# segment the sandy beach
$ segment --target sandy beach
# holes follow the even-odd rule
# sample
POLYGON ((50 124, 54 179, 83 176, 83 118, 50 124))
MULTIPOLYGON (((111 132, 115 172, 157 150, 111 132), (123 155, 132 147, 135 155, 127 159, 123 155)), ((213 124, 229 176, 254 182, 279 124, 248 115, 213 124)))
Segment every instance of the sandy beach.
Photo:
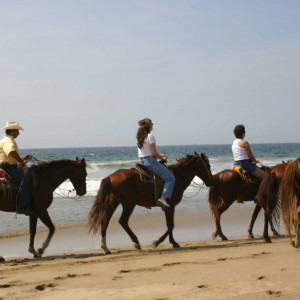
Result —
MULTIPOLYGON (((51 246, 42 258, 34 259, 27 254, 28 236, 22 232, 11 234, 8 239, 3 233, 1 240, 1 253, 7 261, 0 264, 0 299, 158 299, 270 299, 279 297, 283 299, 299 299, 300 286, 299 275, 299 251, 292 247, 287 237, 281 236, 273 239, 273 243, 266 244, 259 233, 254 240, 249 240, 247 236, 231 237, 227 229, 228 241, 204 239, 193 240, 192 228, 201 230, 195 226, 202 222, 207 224, 210 215, 204 214, 178 214, 176 218, 176 226, 181 228, 174 237, 180 243, 181 248, 173 249, 167 241, 154 249, 151 245, 143 242, 157 238, 165 231, 163 214, 132 217, 131 223, 141 241, 142 250, 138 251, 131 246, 129 239, 120 227, 116 219, 112 220, 108 234, 108 245, 112 253, 111 255, 104 255, 101 249, 99 236, 87 236, 88 228, 82 223, 57 226, 57 230, 51 246), (25 255, 17 257, 5 257, 8 245, 13 249, 23 248, 25 255), (68 245, 76 250, 65 252, 62 244, 68 245), (90 239, 92 240, 81 249, 88 247, 90 250, 77 250, 90 239), (184 242, 181 236, 186 232, 184 242)), ((237 216, 233 209, 224 220, 224 227, 237 216)), ((42 227, 38 234, 36 245, 43 241, 45 231, 42 227)), ((214 228, 212 219, 209 224, 210 234, 214 228)), ((263 230, 260 224, 258 230, 263 230)))

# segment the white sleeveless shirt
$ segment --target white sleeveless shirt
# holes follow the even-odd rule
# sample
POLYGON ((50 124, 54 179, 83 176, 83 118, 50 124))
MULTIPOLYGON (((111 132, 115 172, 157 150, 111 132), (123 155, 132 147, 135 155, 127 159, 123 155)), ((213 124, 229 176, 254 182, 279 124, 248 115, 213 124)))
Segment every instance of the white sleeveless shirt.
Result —
POLYGON ((238 144, 242 139, 235 139, 232 145, 232 149, 234 161, 249 159, 248 153, 247 155, 245 148, 240 147, 238 144))

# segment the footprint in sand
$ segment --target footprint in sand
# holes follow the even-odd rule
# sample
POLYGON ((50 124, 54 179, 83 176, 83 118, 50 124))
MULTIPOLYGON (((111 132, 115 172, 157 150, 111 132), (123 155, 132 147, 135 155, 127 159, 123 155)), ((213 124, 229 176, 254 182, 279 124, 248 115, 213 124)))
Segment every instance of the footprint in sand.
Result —
POLYGON ((34 288, 37 290, 42 291, 46 289, 46 288, 50 288, 55 287, 55 285, 51 283, 47 284, 46 286, 46 284, 38 285, 34 288))
POLYGON ((282 292, 280 291, 270 291, 270 290, 266 292, 268 295, 273 295, 277 297, 280 297, 282 292))
POLYGON ((124 278, 121 276, 115 276, 111 278, 113 279, 111 280, 120 280, 124 278))

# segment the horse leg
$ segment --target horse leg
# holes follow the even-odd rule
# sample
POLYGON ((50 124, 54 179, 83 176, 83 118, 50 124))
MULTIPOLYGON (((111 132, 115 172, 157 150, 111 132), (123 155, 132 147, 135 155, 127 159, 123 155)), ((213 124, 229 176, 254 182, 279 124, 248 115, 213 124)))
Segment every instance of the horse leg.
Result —
POLYGON ((36 236, 37 221, 38 217, 35 215, 30 215, 29 220, 30 218, 30 241, 28 251, 33 254, 33 257, 40 257, 41 255, 35 251, 34 244, 35 234, 36 236))
POLYGON ((166 218, 167 224, 169 235, 169 240, 170 242, 173 246, 173 248, 179 248, 180 246, 174 239, 173 235, 174 223, 174 217, 175 207, 171 208, 173 209, 169 209, 169 213, 167 210, 166 213, 166 218))
POLYGON ((119 222, 120 224, 127 233, 131 239, 134 244, 134 247, 139 250, 141 250, 141 247, 137 237, 130 228, 128 224, 129 218, 132 213, 135 206, 134 202, 133 204, 130 204, 130 206, 123 206, 123 211, 119 220, 119 222))
POLYGON ((43 223, 48 227, 49 231, 48 235, 46 239, 42 245, 42 247, 38 249, 38 254, 39 252, 40 256, 44 253, 45 250, 48 246, 53 235, 55 231, 55 227, 51 220, 49 215, 47 211, 45 211, 38 216, 43 223))
POLYGON ((212 238, 215 239, 219 235, 222 240, 228 240, 228 238, 223 234, 220 223, 221 215, 229 206, 228 204, 225 204, 225 206, 223 202, 223 204, 219 209, 219 219, 218 217, 215 221, 216 227, 216 231, 213 233, 212 238))
POLYGON ((274 227, 272 220, 269 220, 271 231, 272 229, 273 235, 274 236, 280 236, 280 235, 276 229, 274 227))
POLYGON ((111 253, 107 246, 106 241, 106 232, 111 218, 114 212, 119 204, 119 202, 117 202, 114 198, 113 203, 113 205, 108 206, 105 210, 101 219, 101 237, 102 235, 101 242, 101 247, 106 255, 111 253))
POLYGON ((272 243, 272 242, 269 236, 268 232, 268 228, 269 220, 266 212, 265 211, 264 218, 264 229, 263 236, 266 242, 268 243, 272 243))
POLYGON ((256 205, 256 206, 251 219, 251 222, 248 229, 248 238, 250 239, 254 239, 253 231, 253 227, 257 217, 261 209, 261 206, 257 204, 256 205))
POLYGON ((172 242, 173 248, 177 248, 181 246, 175 241, 173 236, 174 222, 174 217, 175 207, 171 207, 167 210, 165 210, 165 214, 167 226, 168 229, 167 230, 158 240, 153 241, 152 245, 154 246, 152 247, 156 247, 165 240, 165 239, 169 234, 169 240, 171 244, 172 242))

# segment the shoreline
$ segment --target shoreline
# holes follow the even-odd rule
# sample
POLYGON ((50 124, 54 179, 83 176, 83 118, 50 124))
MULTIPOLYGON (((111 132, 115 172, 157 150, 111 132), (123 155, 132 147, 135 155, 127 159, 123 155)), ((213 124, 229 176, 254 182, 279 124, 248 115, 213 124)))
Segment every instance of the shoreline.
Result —
MULTIPOLYGON (((100 247, 101 237, 99 232, 95 235, 88 233, 89 229, 85 220, 80 222, 72 222, 64 224, 55 224, 56 230, 48 248, 45 251, 44 256, 62 253, 70 253, 78 251, 94 250, 103 251, 100 247)), ((185 212, 179 211, 175 213, 175 227, 173 232, 175 240, 180 244, 187 241, 211 240, 215 225, 210 212, 185 212)), ((163 212, 150 214, 140 215, 132 215, 129 221, 130 226, 138 238, 142 248, 146 245, 151 245, 153 241, 159 238, 166 230, 165 217, 163 212)), ((234 205, 226 212, 222 216, 221 223, 224 234, 230 239, 240 236, 246 236, 255 205, 238 205, 234 205)), ((7 231, 0 233, 0 255, 5 258, 22 257, 31 256, 27 250, 29 242, 29 228, 23 229, 7 231)), ((133 247, 133 244, 128 235, 118 222, 118 217, 113 217, 107 230, 107 244, 108 248, 121 247, 133 247)), ((39 248, 46 238, 48 230, 45 226, 38 227, 35 239, 35 248, 39 248)), ((261 213, 256 221, 253 232, 255 236, 262 237, 263 227, 263 214, 261 213)), ((167 238, 163 243, 170 247, 172 247, 167 238)))

